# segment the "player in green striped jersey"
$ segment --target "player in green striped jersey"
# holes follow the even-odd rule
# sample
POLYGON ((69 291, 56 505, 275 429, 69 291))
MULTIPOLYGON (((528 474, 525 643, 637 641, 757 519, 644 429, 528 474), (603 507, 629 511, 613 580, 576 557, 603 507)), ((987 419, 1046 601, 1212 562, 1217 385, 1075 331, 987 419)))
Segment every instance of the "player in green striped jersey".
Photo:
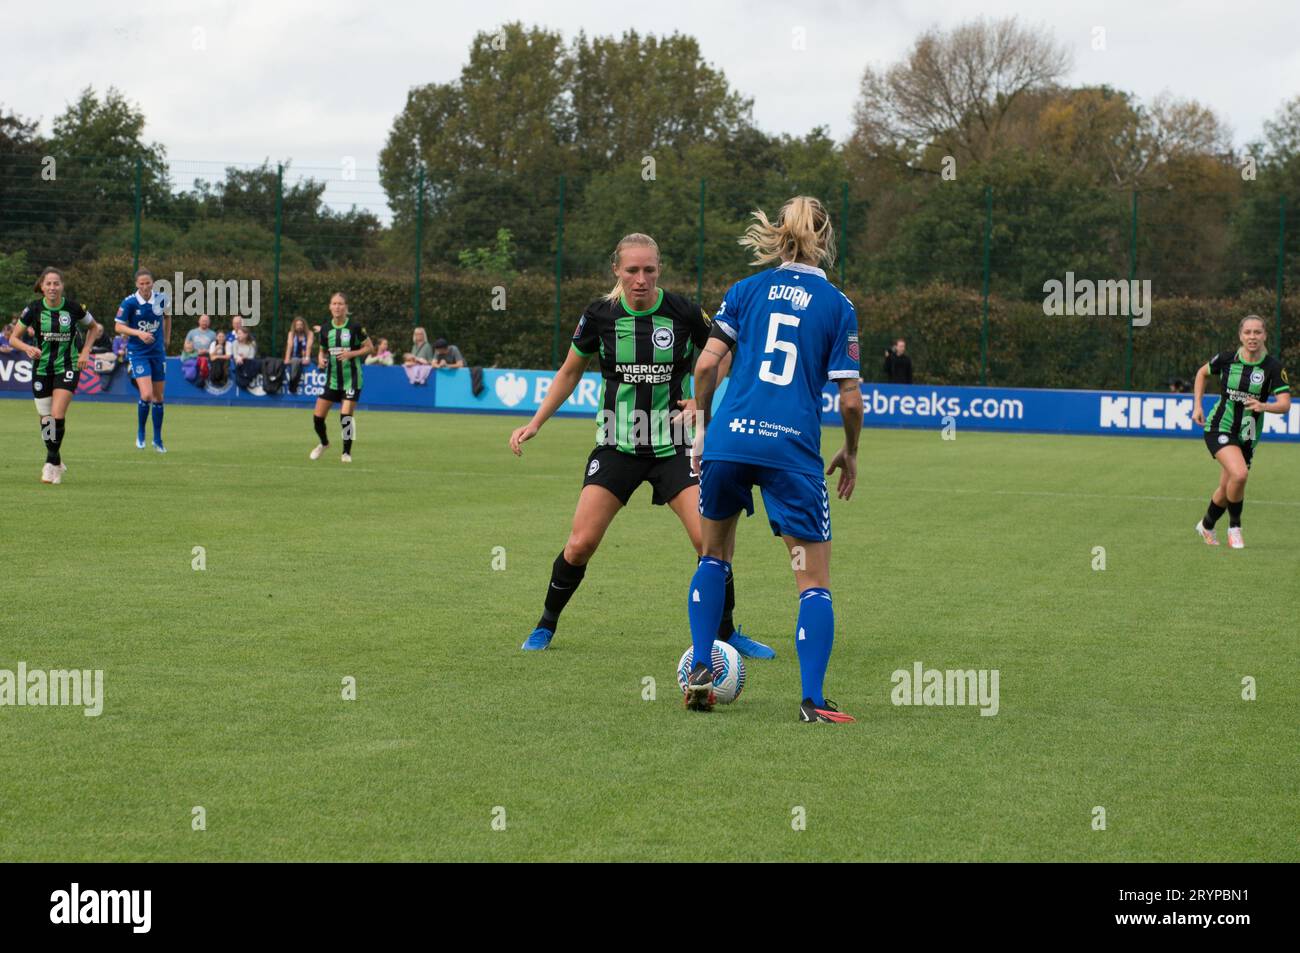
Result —
POLYGON ((317 460, 329 445, 325 422, 332 404, 340 403, 340 420, 343 444, 342 463, 352 463, 351 451, 355 435, 355 410, 360 398, 363 380, 363 359, 373 351, 373 345, 364 327, 349 317, 346 296, 337 291, 330 299, 331 319, 321 326, 318 340, 320 348, 318 366, 326 372, 326 382, 323 394, 316 401, 313 420, 319 443, 310 453, 310 459, 317 460))
MULTIPOLYGON (((621 239, 610 261, 617 281, 611 293, 589 305, 580 319, 568 355, 532 421, 511 433, 510 447, 516 455, 575 390, 592 356, 599 356, 602 378, 597 445, 587 459, 584 482, 566 546, 555 559, 541 619, 522 647, 526 650, 545 650, 553 639, 559 616, 585 575, 586 567, 615 516, 643 482, 652 485, 652 504, 668 506, 679 518, 698 554, 702 545, 698 479, 691 472, 689 453, 693 435, 689 429, 695 405, 682 386, 710 332, 708 315, 687 298, 657 288, 661 265, 657 244, 648 235, 632 234, 621 239)), ((725 606, 717 636, 748 657, 772 658, 776 653, 733 628, 734 581, 727 577, 725 606)))
POLYGON ((47 454, 41 477, 42 483, 59 484, 66 469, 61 457, 61 448, 66 428, 66 414, 78 385, 80 373, 88 364, 92 346, 102 330, 89 311, 77 302, 64 298, 63 274, 57 268, 47 267, 41 273, 33 289, 43 296, 28 304, 21 314, 10 338, 11 345, 32 360, 32 392, 40 420, 41 433, 47 454), (82 346, 77 348, 78 328, 84 332, 82 346), (23 340, 29 333, 35 342, 30 344, 23 340))
POLYGON ((1196 525, 1196 531, 1208 545, 1218 545, 1215 525, 1226 509, 1230 519, 1228 537, 1231 548, 1244 548, 1241 519, 1246 481, 1261 431, 1264 413, 1286 414, 1290 410, 1291 400, 1288 376, 1280 361, 1265 350, 1266 328, 1264 319, 1250 314, 1239 322, 1240 349, 1217 353, 1197 371, 1194 387, 1194 422, 1204 425, 1204 438, 1208 450, 1221 467, 1220 482, 1213 494, 1206 514, 1196 525), (1219 377, 1221 394, 1207 419, 1203 411, 1203 398, 1206 379, 1211 375, 1219 377))

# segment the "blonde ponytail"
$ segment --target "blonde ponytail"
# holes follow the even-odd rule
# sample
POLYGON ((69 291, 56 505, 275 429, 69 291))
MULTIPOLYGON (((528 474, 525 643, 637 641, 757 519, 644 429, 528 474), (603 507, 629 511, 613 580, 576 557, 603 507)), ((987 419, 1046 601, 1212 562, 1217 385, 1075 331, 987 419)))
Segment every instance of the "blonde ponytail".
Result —
POLYGON ((753 211, 755 222, 750 224, 739 244, 754 250, 753 264, 760 266, 789 261, 833 264, 835 259, 834 235, 828 214, 820 201, 812 196, 794 196, 782 206, 775 224, 769 221, 762 210, 753 211))
MULTIPOLYGON (((648 235, 641 233, 630 233, 622 238, 618 243, 611 257, 611 267, 617 272, 621 259, 621 253, 624 248, 630 246, 648 247, 653 249, 658 260, 660 256, 659 249, 655 240, 648 235)), ((612 302, 618 301, 623 294, 624 290, 621 277, 619 277, 611 291, 605 296, 605 300, 612 302)))

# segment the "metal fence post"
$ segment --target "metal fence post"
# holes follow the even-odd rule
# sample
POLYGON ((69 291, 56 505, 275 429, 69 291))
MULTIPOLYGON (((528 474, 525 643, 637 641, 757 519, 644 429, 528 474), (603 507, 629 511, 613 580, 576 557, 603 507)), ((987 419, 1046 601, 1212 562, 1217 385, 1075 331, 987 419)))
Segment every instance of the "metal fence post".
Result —
POLYGON ((277 164, 277 175, 276 212, 274 244, 274 276, 272 330, 271 335, 271 353, 274 353, 275 342, 278 337, 278 324, 280 308, 280 276, 282 229, 283 164, 277 164))
POLYGON ((982 295, 983 299, 980 350, 980 383, 983 387, 987 382, 988 344, 988 312, 990 281, 991 232, 992 224, 992 186, 986 186, 985 193, 986 210, 983 249, 983 280, 982 295))
POLYGON ((1274 352, 1280 354, 1282 346, 1282 305, 1284 286, 1285 242, 1286 198, 1284 194, 1279 200, 1279 220, 1276 285, 1275 312, 1275 339, 1273 344, 1274 352))
POLYGON ((705 216, 706 180, 702 177, 700 181, 699 196, 697 254, 697 286, 696 303, 702 307, 703 303, 702 292, 705 238, 705 216))
POLYGON ((416 233, 415 248, 414 296, 413 304, 414 326, 420 326, 421 316, 421 289, 423 234, 425 178, 424 168, 421 163, 418 171, 416 233))
POLYGON ((566 177, 562 174, 559 179, 559 198, 557 218, 557 231, 555 273, 555 304, 552 351, 552 369, 559 369, 559 339, 561 323, 564 244, 564 226, 566 177))
MULTIPOLYGON (((1130 238, 1129 248, 1130 266, 1129 280, 1130 284, 1130 294, 1132 293, 1133 283, 1136 279, 1137 249, 1138 193, 1135 189, 1132 194, 1130 238)), ((1132 390, 1133 363, 1134 327, 1130 308, 1130 314, 1126 316, 1128 324, 1125 358, 1125 390, 1132 390)))
POLYGON ((141 234, 142 204, 142 160, 138 157, 135 161, 134 203, 134 226, 132 284, 134 284, 134 276, 140 266, 141 234))
POLYGON ((840 224, 839 283, 842 290, 845 286, 846 280, 846 262, 848 246, 848 232, 847 225, 849 210, 849 184, 845 181, 842 185, 842 200, 840 224))

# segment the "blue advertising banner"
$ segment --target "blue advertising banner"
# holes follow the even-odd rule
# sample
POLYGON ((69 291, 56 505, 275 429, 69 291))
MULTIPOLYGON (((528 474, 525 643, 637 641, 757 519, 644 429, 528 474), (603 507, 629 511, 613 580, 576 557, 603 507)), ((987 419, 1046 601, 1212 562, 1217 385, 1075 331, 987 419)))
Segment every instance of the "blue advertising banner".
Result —
MULTIPOLYGON (((1190 394, 873 384, 862 383, 866 427, 885 428, 941 428, 951 424, 962 430, 1163 436, 1198 436, 1202 430, 1192 422, 1193 399, 1190 394)), ((469 368, 431 372, 425 384, 413 384, 403 368, 372 365, 364 369, 363 407, 386 409, 532 415, 544 400, 555 378, 554 371, 483 368, 482 391, 475 396, 469 368)), ((233 385, 198 388, 184 379, 179 358, 167 358, 167 399, 169 403, 253 406, 305 406, 311 404, 324 388, 324 374, 314 368, 304 376, 300 393, 268 395, 255 388, 249 391, 233 385)), ((104 376, 89 370, 82 373, 77 399, 135 400, 135 392, 124 367, 104 376)), ((30 397, 31 366, 25 357, 0 353, 0 396, 30 397)), ((593 418, 598 410, 600 374, 587 372, 556 415, 593 418)), ((1264 439, 1300 442, 1300 404, 1298 400, 1287 415, 1264 414, 1264 439)), ((840 424, 838 386, 829 383, 823 393, 823 423, 840 424)), ((1206 396, 1207 413, 1216 397, 1206 396)), ((724 380, 717 400, 726 392, 724 380)))
MULTIPOLYGON (((863 383, 864 427, 937 428, 953 423, 957 428, 970 430, 1094 434, 1125 434, 1145 436, 1199 436, 1203 429, 1192 422, 1193 398, 1191 394, 962 387, 936 387, 863 383)), ((1264 439, 1300 441, 1300 401, 1286 415, 1263 414, 1264 439)), ((829 386, 823 394, 824 421, 838 423, 838 391, 829 386)), ((1215 395, 1203 399, 1206 412, 1215 404, 1215 395)))
MULTIPOLYGON (((305 372, 297 395, 289 393, 286 385, 277 394, 267 394, 256 380, 252 389, 239 388, 231 378, 220 387, 208 383, 200 387, 184 379, 181 358, 169 357, 166 363, 166 401, 175 404, 212 404, 228 406, 311 406, 324 389, 325 374, 314 366, 305 372)), ((415 385, 410 382, 403 368, 378 365, 364 367, 362 400, 364 405, 398 409, 431 411, 435 409, 434 396, 437 376, 455 373, 451 371, 433 372, 425 384, 415 385)), ((111 372, 102 374, 90 369, 82 372, 77 392, 77 399, 133 401, 137 399, 125 365, 121 364, 111 372)), ((31 396, 31 364, 26 357, 0 354, 0 396, 31 396)))

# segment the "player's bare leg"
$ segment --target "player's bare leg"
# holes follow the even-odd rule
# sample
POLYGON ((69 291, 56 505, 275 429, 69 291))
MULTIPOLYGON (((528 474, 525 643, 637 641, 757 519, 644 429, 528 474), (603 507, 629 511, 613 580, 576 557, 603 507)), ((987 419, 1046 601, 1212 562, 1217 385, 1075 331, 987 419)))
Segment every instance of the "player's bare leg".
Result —
POLYGON ((1215 457, 1222 467, 1225 484, 1226 505, 1230 518, 1228 538, 1230 548, 1237 549, 1245 548, 1240 523, 1245 490, 1249 471, 1241 449, 1231 444, 1219 450, 1215 457))
POLYGON ((585 575, 586 565, 596 551, 609 526, 623 506, 618 497, 605 487, 592 484, 583 487, 574 514, 570 533, 562 552, 554 563, 541 619, 520 648, 526 651, 538 651, 546 649, 553 639, 560 615, 585 575))
POLYGON ((311 460, 319 459, 328 447, 329 443, 326 427, 326 422, 332 403, 322 397, 318 397, 313 411, 313 422, 319 443, 311 452, 309 456, 311 460))

